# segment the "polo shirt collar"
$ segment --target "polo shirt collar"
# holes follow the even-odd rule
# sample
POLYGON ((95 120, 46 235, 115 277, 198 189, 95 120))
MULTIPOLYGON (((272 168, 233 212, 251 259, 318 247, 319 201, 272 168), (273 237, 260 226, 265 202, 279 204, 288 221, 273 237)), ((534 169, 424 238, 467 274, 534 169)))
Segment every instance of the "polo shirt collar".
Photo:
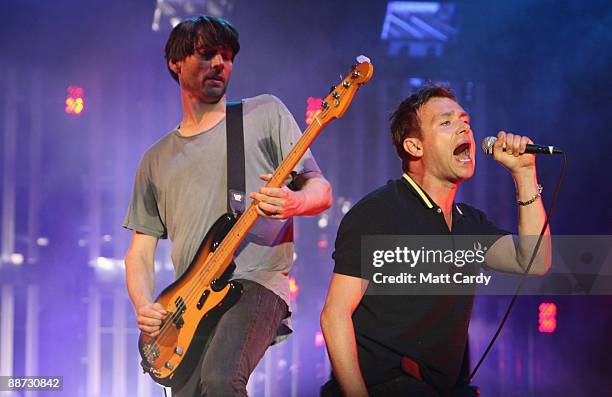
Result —
POLYGON ((429 198, 426 194, 414 180, 406 173, 404 173, 403 176, 412 187, 420 198, 423 203, 427 206, 427 208, 431 209, 434 207, 433 204, 429 198))
MULTIPOLYGON (((412 178, 405 172, 402 177, 410 184, 421 200, 429 209, 435 208, 431 200, 428 196, 412 178)), ((452 205, 456 208, 457 213, 463 216, 464 215, 459 206, 455 203, 452 205)))

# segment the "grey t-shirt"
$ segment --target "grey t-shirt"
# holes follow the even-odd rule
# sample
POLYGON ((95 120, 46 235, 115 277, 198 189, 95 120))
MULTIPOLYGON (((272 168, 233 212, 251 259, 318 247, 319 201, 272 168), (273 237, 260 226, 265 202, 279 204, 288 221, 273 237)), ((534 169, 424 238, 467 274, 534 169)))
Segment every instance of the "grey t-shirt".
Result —
MULTIPOLYGON (((181 136, 178 130, 173 130, 146 151, 137 170, 131 201, 123 226, 158 238, 169 238, 172 242, 172 256, 176 277, 180 276, 189 266, 209 228, 223 214, 227 212, 227 166, 226 123, 224 119, 212 128, 190 137, 181 136)), ((245 151, 246 209, 250 203, 249 192, 257 191, 266 183, 259 179, 259 175, 273 172, 301 136, 299 127, 283 103, 273 95, 262 95, 243 100, 244 134, 245 151)), ((277 294, 289 305, 288 274, 292 264, 294 249, 292 220, 273 220, 260 217, 250 231, 236 253, 234 278, 248 279, 259 283, 277 294)), ((308 172, 321 172, 309 150, 294 169, 298 175, 308 172)))

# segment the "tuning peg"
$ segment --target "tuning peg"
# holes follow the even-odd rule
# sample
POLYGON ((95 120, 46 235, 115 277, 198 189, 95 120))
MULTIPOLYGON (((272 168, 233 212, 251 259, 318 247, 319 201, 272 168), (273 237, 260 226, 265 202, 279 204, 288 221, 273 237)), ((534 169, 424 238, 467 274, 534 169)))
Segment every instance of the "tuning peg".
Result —
POLYGON ((365 63, 363 62, 371 63, 371 59, 366 56, 362 54, 355 58, 358 63, 365 63))

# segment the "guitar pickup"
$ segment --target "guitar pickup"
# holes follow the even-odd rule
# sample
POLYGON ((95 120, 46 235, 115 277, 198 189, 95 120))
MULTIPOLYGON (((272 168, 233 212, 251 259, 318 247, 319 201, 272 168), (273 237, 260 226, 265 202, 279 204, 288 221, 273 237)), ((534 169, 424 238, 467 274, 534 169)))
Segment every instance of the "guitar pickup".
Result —
POLYGON ((182 297, 180 295, 175 301, 175 305, 177 309, 177 312, 182 313, 184 313, 186 310, 186 306, 184 301, 182 297))
POLYGON ((197 309, 200 310, 201 310, 205 303, 210 293, 210 290, 206 289, 202 294, 197 304, 197 309))
POLYGON ((180 316, 174 319, 173 318, 173 322, 177 329, 181 329, 182 328, 184 324, 184 319, 181 317, 183 316, 180 316))

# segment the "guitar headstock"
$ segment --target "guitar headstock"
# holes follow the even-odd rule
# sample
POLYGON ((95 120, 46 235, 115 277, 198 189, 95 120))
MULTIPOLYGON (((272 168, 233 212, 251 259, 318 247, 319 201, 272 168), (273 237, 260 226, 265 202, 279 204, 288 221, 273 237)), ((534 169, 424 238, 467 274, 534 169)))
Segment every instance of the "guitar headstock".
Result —
POLYGON ((338 85, 332 87, 331 91, 323 101, 321 112, 317 115, 316 120, 323 126, 335 118, 341 118, 348 108, 355 94, 360 86, 367 83, 371 79, 373 72, 373 66, 368 58, 360 55, 357 59, 357 64, 352 66, 347 75, 338 85))

